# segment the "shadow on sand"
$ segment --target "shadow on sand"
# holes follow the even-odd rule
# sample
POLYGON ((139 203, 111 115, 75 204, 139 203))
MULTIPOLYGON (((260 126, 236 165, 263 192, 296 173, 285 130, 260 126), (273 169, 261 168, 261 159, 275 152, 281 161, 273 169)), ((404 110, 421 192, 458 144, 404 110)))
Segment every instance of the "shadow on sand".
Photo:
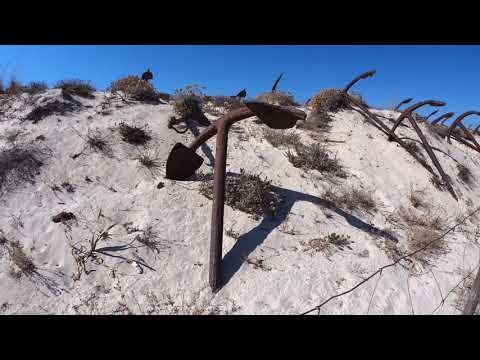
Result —
POLYGON ((320 206, 330 210, 342 217, 352 226, 371 235, 382 237, 390 240, 399 241, 389 233, 363 221, 359 218, 336 207, 332 202, 324 200, 318 197, 299 192, 278 187, 272 186, 274 192, 281 196, 283 201, 277 213, 274 218, 265 218, 254 228, 240 237, 224 257, 222 261, 223 273, 223 279, 222 286, 226 285, 240 268, 244 258, 249 256, 258 246, 262 244, 269 234, 284 221, 285 221, 293 206, 298 201, 306 201, 320 206))

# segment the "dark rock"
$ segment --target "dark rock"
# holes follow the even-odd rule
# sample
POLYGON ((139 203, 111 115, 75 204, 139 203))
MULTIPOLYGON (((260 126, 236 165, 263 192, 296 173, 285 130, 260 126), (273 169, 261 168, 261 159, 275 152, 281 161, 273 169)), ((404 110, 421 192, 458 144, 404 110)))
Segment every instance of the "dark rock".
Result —
POLYGON ((75 215, 73 213, 69 212, 62 212, 52 217, 52 221, 56 223, 63 222, 61 223, 71 220, 76 219, 75 215))
POLYGON ((164 183, 163 182, 159 182, 157 186, 157 189, 162 189, 164 187, 164 183))

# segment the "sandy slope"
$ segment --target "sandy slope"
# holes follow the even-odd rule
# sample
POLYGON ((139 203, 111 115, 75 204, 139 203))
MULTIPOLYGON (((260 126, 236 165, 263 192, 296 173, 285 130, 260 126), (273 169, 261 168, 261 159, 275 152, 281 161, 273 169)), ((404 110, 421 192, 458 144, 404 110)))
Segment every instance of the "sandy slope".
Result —
MULTIPOLYGON (((87 106, 71 115, 49 117, 35 124, 18 120, 31 110, 31 105, 21 109, 24 100, 17 100, 19 111, 0 120, 0 134, 4 135, 16 130, 22 131, 19 141, 40 143, 36 136, 45 135, 42 145, 50 148, 53 154, 33 185, 25 184, 3 196, 0 214, 0 228, 7 239, 17 239, 38 267, 38 273, 30 278, 13 279, 9 274, 10 261, 5 251, 0 254, 0 312, 7 313, 185 313, 296 314, 305 311, 332 295, 349 288, 382 265, 392 261, 385 250, 386 238, 381 229, 395 235, 400 246, 406 242, 406 230, 391 222, 391 216, 402 206, 412 208, 407 196, 412 189, 424 190, 425 198, 448 225, 480 204, 478 191, 480 172, 478 154, 454 141, 450 144, 432 135, 422 126, 431 144, 446 153, 435 151, 444 169, 454 180, 454 187, 460 199, 457 203, 448 193, 437 190, 429 181, 429 173, 404 150, 362 119, 356 112, 347 111, 336 114, 328 139, 344 142, 326 144, 345 167, 349 175, 347 179, 334 179, 314 171, 306 172, 293 167, 285 155, 287 149, 276 149, 262 138, 262 126, 249 119, 235 126, 229 141, 228 170, 237 174, 242 167, 248 172, 260 173, 270 179, 284 200, 275 219, 254 220, 246 214, 226 206, 225 227, 240 234, 240 239, 224 236, 224 266, 228 283, 214 296, 208 288, 208 261, 211 201, 198 193, 199 181, 175 182, 164 179, 164 163, 172 146, 177 142, 188 144, 193 138, 191 131, 182 136, 166 128, 166 121, 173 112, 171 105, 111 104, 109 115, 98 114, 104 93, 97 93, 94 100, 77 99, 87 106), (115 223, 111 238, 102 242, 106 255, 102 256, 103 264, 88 266, 96 270, 76 281, 71 280, 75 267, 69 244, 90 238, 93 231, 103 229, 115 223), (149 147, 163 163, 155 175, 140 167, 135 157, 143 150, 122 142, 115 127, 122 121, 132 124, 148 125, 153 138, 149 147), (327 209, 321 195, 329 186, 362 188, 372 192, 379 210, 371 214, 339 208, 327 209), (352 241, 351 250, 335 251, 330 257, 307 249, 301 243, 331 233, 350 235, 352 241), (89 129, 99 129, 108 139, 114 154, 109 157, 85 148, 85 142, 78 134, 85 135, 89 129), (126 225, 145 230, 149 225, 158 236, 159 253, 151 251, 133 239, 140 233, 127 233, 126 225), (467 165, 473 173, 474 181, 469 187, 457 179, 456 161, 467 165), (69 227, 50 219, 61 211, 72 211, 78 218, 69 227), (75 192, 53 191, 51 187, 66 181, 75 186, 75 192), (254 261, 263 261, 263 269, 242 261, 244 254, 254 261), (371 226, 381 230, 372 235, 371 226), (85 153, 72 160, 71 154, 85 153), (157 190, 159 180, 166 186, 157 190)), ((426 269, 417 264, 410 270, 400 266, 386 270, 378 283, 375 278, 352 293, 331 302, 321 310, 326 314, 365 314, 370 305, 369 314, 390 314, 431 313, 449 291, 478 263, 479 253, 475 235, 478 220, 474 219, 448 236, 448 252, 433 260, 433 267, 426 269)), ((214 153, 215 144, 213 139, 198 153, 206 159, 201 171, 211 172, 210 159, 214 153)), ((458 313, 455 306, 462 284, 436 313, 458 313)), ((399 135, 418 139, 411 129, 400 127, 399 135)), ((305 143, 314 141, 306 131, 297 130, 305 143)), ((58 91, 52 90, 38 98, 59 98, 58 91)), ((396 116, 392 111, 378 111, 386 116, 396 116)), ((3 137, 0 146, 9 146, 3 137)))

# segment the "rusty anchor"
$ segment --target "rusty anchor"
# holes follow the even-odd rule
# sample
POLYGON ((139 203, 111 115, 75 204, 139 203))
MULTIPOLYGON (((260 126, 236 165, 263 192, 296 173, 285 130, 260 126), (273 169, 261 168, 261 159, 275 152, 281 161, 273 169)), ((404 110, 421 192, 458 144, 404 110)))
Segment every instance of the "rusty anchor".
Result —
POLYGON ((377 72, 374 70, 370 71, 368 71, 361 74, 355 78, 343 88, 345 89, 341 90, 345 93, 349 93, 348 92, 351 88, 354 85, 359 81, 363 79, 365 79, 369 77, 371 77, 377 72))
POLYGON ((442 124, 443 126, 443 121, 444 122, 450 118, 456 113, 452 112, 448 112, 431 121, 431 124, 434 125, 441 121, 442 121, 441 125, 442 124))
POLYGON ((279 129, 287 129, 293 127, 298 120, 306 119, 306 113, 293 107, 279 106, 254 101, 245 103, 245 107, 234 110, 219 118, 215 123, 206 129, 187 147, 179 143, 174 146, 167 160, 166 167, 166 178, 176 180, 184 180, 193 175, 204 160, 194 152, 207 140, 216 135, 216 150, 214 174, 214 193, 212 211, 209 274, 209 283, 212 291, 216 292, 221 286, 221 274, 223 228, 227 149, 228 131, 234 123, 250 117, 256 116, 270 128, 279 129))
POLYGON ((457 200, 458 199, 455 193, 447 175, 446 174, 440 164, 430 145, 421 130, 417 123, 412 115, 413 111, 423 106, 428 105, 438 107, 445 106, 446 103, 439 101, 431 100, 427 100, 415 104, 403 111, 390 131, 389 140, 393 140, 392 136, 395 130, 402 121, 407 117, 422 142, 423 146, 442 178, 443 182, 452 196, 457 200))
POLYGON ((409 98, 407 99, 406 99, 400 102, 394 109, 394 111, 398 111, 401 106, 405 104, 410 103, 413 99, 414 98, 409 98))
MULTIPOLYGON (((469 140, 475 145, 469 147, 473 148, 479 152, 480 152, 480 146, 473 135, 468 130, 462 123, 462 122, 467 116, 474 115, 479 115, 480 117, 480 112, 476 111, 467 111, 459 116, 454 121, 449 128, 447 134, 447 139, 448 143, 451 143, 450 137, 454 137, 458 142, 460 137, 456 136, 452 134, 455 128, 458 126, 462 129, 468 140, 469 140)), ((459 141, 463 143, 465 142, 459 141)))
POLYGON ((432 116, 437 113, 438 113, 439 110, 435 110, 432 112, 427 116, 425 118, 426 121, 432 116))
POLYGON ((276 90, 278 84, 283 76, 283 73, 281 73, 274 83, 272 87, 271 91, 273 94, 276 90))
MULTIPOLYGON (((390 129, 380 120, 377 115, 372 113, 369 109, 360 102, 350 96, 345 92, 345 97, 349 103, 349 107, 353 110, 359 112, 367 121, 385 134, 391 139, 395 141, 401 146, 418 162, 428 171, 433 175, 436 176, 433 170, 428 163, 421 158, 401 139, 394 133, 390 133, 390 129)), ((377 71, 370 71, 360 75, 350 82, 344 89, 349 90, 354 84, 360 80, 374 75, 377 71)))

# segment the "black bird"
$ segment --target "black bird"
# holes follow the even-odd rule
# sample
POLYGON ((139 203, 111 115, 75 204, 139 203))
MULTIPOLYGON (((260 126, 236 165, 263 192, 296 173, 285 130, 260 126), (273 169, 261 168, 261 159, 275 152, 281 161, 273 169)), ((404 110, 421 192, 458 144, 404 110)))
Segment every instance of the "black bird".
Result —
POLYGON ((235 97, 244 98, 246 97, 246 93, 247 94, 245 89, 244 89, 238 93, 235 97))
POLYGON ((142 74, 142 80, 147 81, 148 83, 148 81, 153 79, 153 75, 151 71, 149 70, 151 69, 147 69, 147 71, 142 74))

